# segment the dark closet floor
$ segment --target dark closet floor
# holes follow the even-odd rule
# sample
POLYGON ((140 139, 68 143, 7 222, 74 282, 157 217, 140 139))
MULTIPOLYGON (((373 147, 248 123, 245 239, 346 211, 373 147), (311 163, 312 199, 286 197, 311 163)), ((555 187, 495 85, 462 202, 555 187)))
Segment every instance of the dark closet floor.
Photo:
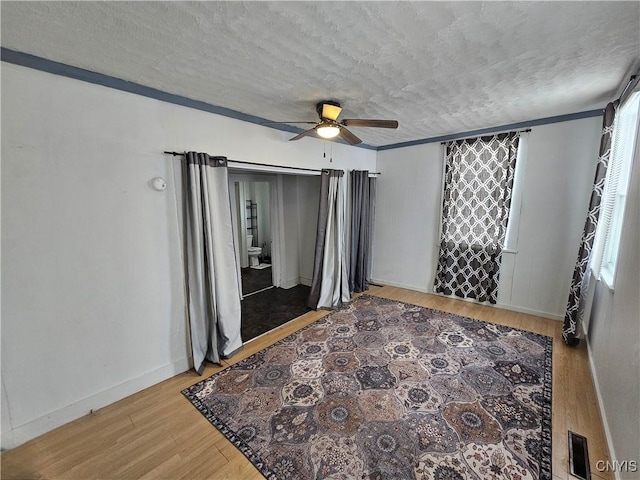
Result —
POLYGON ((245 295, 266 288, 272 285, 272 267, 261 269, 254 269, 250 268, 241 268, 242 294, 245 295))
POLYGON ((245 297, 241 303, 242 321, 241 328, 242 340, 245 342, 279 326, 309 311, 307 301, 311 288, 303 285, 298 285, 289 289, 274 288, 245 297))

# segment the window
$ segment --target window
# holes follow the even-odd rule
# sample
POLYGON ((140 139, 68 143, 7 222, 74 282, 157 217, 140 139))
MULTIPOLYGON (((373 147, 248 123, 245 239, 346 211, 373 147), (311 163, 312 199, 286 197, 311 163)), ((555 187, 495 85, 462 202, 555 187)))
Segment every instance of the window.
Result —
POLYGON ((528 143, 528 135, 521 134, 517 151, 516 167, 515 169, 511 205, 508 220, 503 252, 508 253, 517 254, 518 236, 518 231, 519 227, 525 176, 526 172, 526 167, 528 143))
POLYGON ((519 139, 519 132, 510 132, 496 135, 448 142, 446 149, 440 250, 434 286, 434 292, 466 298, 473 298, 481 302, 496 303, 500 266, 510 207, 519 139))
POLYGON ((635 91, 620 108, 615 122, 610 156, 601 207, 601 215, 598 230, 599 244, 596 255, 600 252, 599 276, 606 284, 612 291, 614 287, 617 260, 623 226, 623 219, 631 168, 633 162, 637 136, 640 107, 640 91, 635 91))

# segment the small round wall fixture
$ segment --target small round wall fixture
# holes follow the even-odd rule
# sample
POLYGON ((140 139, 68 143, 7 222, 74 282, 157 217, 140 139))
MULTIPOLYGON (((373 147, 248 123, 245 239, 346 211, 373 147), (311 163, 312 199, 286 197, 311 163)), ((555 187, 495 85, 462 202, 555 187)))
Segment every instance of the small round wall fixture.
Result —
POLYGON ((163 191, 165 190, 167 186, 166 182, 163 178, 159 177, 155 177, 150 181, 150 185, 153 190, 159 191, 163 191))

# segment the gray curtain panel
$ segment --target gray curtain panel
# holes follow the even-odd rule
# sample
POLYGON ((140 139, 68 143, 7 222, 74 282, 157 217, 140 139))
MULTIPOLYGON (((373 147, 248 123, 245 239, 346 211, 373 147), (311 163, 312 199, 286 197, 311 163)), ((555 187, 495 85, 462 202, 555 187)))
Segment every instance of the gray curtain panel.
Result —
POLYGON ((609 103, 604 110, 603 121, 603 126, 596 172, 587 215, 572 279, 562 331, 564 341, 569 345, 576 345, 580 342, 577 337, 578 331, 578 325, 584 310, 584 301, 589 282, 588 268, 590 260, 600 213, 600 208, 609 160, 611 148, 613 128, 616 114, 617 104, 609 103))
POLYGON ((369 172, 354 170, 350 172, 351 180, 351 224, 350 247, 349 278, 349 292, 362 292, 368 290, 369 271, 371 250, 371 242, 374 198, 375 192, 374 178, 369 178, 369 172))
POLYGON ((448 142, 446 149, 445 180, 443 203, 441 243, 434 287, 435 292, 466 298, 472 298, 482 302, 496 303, 502 251, 507 227, 514 176, 519 136, 517 132, 448 142))
POLYGON ((314 262, 311 289, 307 304, 309 308, 317 309, 320 296, 323 270, 324 253, 327 225, 329 202, 329 192, 330 174, 323 171, 321 175, 320 197, 314 258, 314 262))
POLYGON ((313 274, 311 290, 307 306, 314 309, 325 308, 333 308, 350 301, 347 271, 346 248, 346 227, 345 223, 346 203, 346 193, 343 178, 344 172, 340 170, 332 170, 324 169, 322 173, 320 206, 319 211, 313 274))
POLYGON ((369 183, 370 209, 369 231, 370 231, 368 248, 369 254, 367 269, 367 274, 366 279, 369 284, 371 281, 372 262, 373 254, 372 243, 376 216, 375 211, 377 188, 377 178, 370 178, 369 183))
POLYGON ((183 166, 183 190, 185 213, 185 272, 191 342, 194 368, 199 374, 203 372, 205 360, 220 364, 220 358, 229 356, 242 347, 240 332, 241 322, 240 289, 238 278, 228 185, 227 161, 226 157, 211 157, 205 153, 187 152, 183 166))

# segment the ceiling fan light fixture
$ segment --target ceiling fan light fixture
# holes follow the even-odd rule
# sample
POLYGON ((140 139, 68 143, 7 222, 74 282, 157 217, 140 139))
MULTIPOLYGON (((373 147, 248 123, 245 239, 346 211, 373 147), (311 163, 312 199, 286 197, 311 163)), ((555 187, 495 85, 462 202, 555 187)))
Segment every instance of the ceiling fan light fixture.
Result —
POLYGON ((339 135, 340 131, 340 127, 333 125, 320 125, 316 130, 317 134, 323 138, 328 139, 334 138, 339 135))
POLYGON ((335 101, 323 101, 316 104, 316 110, 320 118, 319 123, 306 121, 298 122, 267 122, 270 123, 298 123, 311 124, 316 123, 314 127, 307 130, 303 131, 289 140, 294 141, 310 135, 316 135, 325 139, 332 139, 339 136, 347 143, 351 145, 356 145, 362 143, 362 140, 352 133, 347 127, 353 126, 358 127, 391 128, 398 128, 398 122, 394 120, 360 119, 345 119, 338 122, 337 119, 342 110, 339 103, 335 101))

